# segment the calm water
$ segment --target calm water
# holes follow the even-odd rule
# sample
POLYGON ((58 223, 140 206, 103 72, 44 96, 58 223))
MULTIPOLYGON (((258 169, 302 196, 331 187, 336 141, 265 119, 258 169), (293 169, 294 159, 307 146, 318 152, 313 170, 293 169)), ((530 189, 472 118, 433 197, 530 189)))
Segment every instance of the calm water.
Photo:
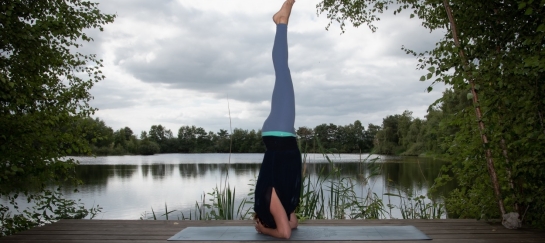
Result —
MULTIPOLYGON (((176 219, 182 211, 187 216, 190 210, 194 210, 195 202, 201 200, 203 193, 207 193, 224 181, 227 174, 229 184, 236 189, 237 202, 246 197, 253 185, 248 185, 257 177, 263 154, 203 154, 162 154, 151 156, 120 156, 94 157, 76 157, 80 162, 77 171, 84 184, 78 188, 80 192, 74 193, 68 188, 63 192, 68 198, 81 199, 87 207, 98 204, 104 209, 96 218, 103 219, 138 219, 143 215, 150 217, 151 207, 158 215, 164 213, 166 203, 169 210, 177 210, 168 217, 176 219)), ((365 159, 366 155, 343 154, 329 157, 341 170, 342 176, 355 178, 358 183, 355 190, 359 195, 366 195, 368 188, 383 198, 385 204, 390 203, 399 205, 399 198, 382 195, 387 192, 397 193, 398 188, 404 194, 426 195, 428 188, 438 174, 444 162, 424 158, 380 156, 378 161, 382 166, 382 173, 367 184, 363 180, 369 173, 364 163, 357 163, 365 159)), ((322 167, 328 168, 327 160, 320 154, 309 154, 306 159, 307 163, 306 171, 312 179, 316 174, 322 167)), ((400 219, 400 213, 393 209, 391 217, 400 219)), ((438 198, 445 193, 446 188, 431 197, 438 198)))

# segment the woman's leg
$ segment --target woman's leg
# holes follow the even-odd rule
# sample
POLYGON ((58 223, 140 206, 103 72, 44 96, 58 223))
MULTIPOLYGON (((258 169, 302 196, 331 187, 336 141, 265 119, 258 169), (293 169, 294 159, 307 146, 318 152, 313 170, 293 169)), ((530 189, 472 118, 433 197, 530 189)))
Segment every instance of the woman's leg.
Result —
MULTIPOLYGON (((271 111, 263 126, 262 131, 276 131, 287 132, 295 134, 294 128, 295 114, 294 90, 288 65, 287 28, 288 20, 294 0, 287 0, 283 5, 281 10, 272 17, 277 26, 272 55, 276 78, 272 96, 271 111)), ((276 188, 272 187, 269 196, 269 211, 273 218, 276 228, 268 228, 263 225, 260 220, 256 220, 256 228, 257 232, 281 238, 290 238, 292 228, 297 227, 297 220, 294 214, 292 213, 289 220, 285 209, 276 192, 276 188)), ((262 196, 267 197, 267 195, 257 195, 263 193, 259 186, 262 179, 263 166, 262 167, 256 185, 256 202, 262 196)))
POLYGON ((271 107, 271 111, 262 128, 262 132, 269 131, 278 131, 289 132, 295 134, 294 126, 295 116, 295 106, 294 91, 290 72, 288 64, 287 26, 289 16, 294 0, 287 0, 284 4, 282 8, 272 19, 277 23, 272 55, 273 63, 275 71, 275 83, 272 96, 271 107))

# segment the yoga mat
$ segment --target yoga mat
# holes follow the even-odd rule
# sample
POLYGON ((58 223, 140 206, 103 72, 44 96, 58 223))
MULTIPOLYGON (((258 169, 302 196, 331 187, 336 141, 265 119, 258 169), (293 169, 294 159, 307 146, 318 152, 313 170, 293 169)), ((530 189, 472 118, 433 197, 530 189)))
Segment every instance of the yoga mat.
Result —
MULTIPOLYGON (((295 241, 345 241, 356 240, 375 241, 432 240, 414 226, 299 226, 298 229, 292 231, 290 240, 295 241)), ((167 240, 172 241, 258 241, 283 240, 257 233, 253 226, 216 226, 214 227, 187 227, 167 240)))

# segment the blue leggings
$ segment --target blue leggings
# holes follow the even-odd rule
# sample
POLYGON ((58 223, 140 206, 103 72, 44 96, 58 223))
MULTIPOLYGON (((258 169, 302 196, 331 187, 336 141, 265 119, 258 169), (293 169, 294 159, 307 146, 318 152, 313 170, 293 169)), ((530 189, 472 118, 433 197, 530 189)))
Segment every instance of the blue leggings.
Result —
POLYGON ((272 54, 273 63, 275 71, 275 83, 272 96, 271 111, 268 117, 265 121, 262 128, 262 132, 285 132, 295 134, 294 126, 295 118, 295 106, 294 91, 290 71, 288 65, 287 25, 288 24, 277 24, 276 32, 272 54))

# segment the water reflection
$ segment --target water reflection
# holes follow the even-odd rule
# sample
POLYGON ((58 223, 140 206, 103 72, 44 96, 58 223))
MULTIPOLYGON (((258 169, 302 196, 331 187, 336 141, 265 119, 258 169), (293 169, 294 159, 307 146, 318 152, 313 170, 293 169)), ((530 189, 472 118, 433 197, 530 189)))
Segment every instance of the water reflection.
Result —
MULTIPOLYGON (((236 189, 236 200, 239 201, 248 194, 253 187, 252 180, 258 176, 262 154, 236 154, 231 157, 232 164, 223 163, 230 158, 227 154, 170 154, 153 156, 114 156, 95 158, 78 158, 81 162, 76 171, 85 184, 78 188, 80 192, 73 194, 69 187, 64 192, 69 198, 80 199, 88 206, 99 204, 105 211, 99 218, 110 219, 138 219, 143 212, 163 211, 166 203, 170 209, 188 212, 203 195, 203 192, 211 192, 213 188, 226 181, 236 189), (222 160, 222 163, 214 163, 222 160)), ((390 157, 382 156, 378 162, 383 172, 367 184, 364 179, 370 175, 368 163, 358 163, 360 155, 340 155, 332 159, 340 162, 335 164, 343 177, 351 177, 358 183, 354 190, 362 196, 368 188, 380 196, 387 192, 397 193, 398 189, 404 194, 426 194, 427 190, 439 173, 444 162, 428 159, 404 157, 390 157)), ((316 178, 322 169, 326 174, 332 168, 320 154, 307 157, 311 160, 304 170, 312 178, 316 178)), ((439 198, 451 189, 445 186, 441 191, 435 192, 433 198, 439 198)), ((396 198, 384 198, 386 204, 396 198)))

